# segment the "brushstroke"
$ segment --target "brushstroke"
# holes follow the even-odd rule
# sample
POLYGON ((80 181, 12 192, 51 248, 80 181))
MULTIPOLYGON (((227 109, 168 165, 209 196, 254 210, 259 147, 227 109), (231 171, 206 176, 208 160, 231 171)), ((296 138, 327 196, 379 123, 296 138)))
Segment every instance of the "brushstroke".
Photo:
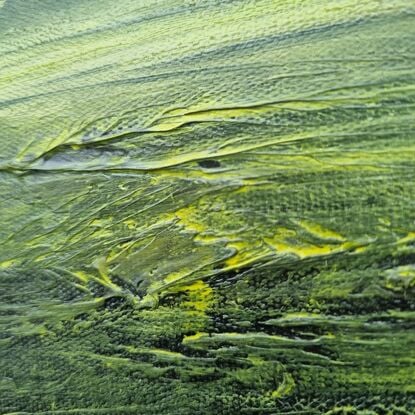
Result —
POLYGON ((412 414, 415 409, 415 81, 415 3, 411 0, 374 1, 266 0, 252 1, 10 0, 0 3, 0 410, 1 414, 327 414, 412 414))

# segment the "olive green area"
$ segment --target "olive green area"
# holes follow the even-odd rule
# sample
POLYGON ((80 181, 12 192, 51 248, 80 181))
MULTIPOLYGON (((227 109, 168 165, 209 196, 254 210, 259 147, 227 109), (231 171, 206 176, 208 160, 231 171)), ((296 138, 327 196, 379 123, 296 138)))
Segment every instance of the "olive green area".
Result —
POLYGON ((0 9, 0 414, 99 414, 182 415, 297 414, 410 415, 415 409, 415 0, 137 0, 1 0, 0 9))

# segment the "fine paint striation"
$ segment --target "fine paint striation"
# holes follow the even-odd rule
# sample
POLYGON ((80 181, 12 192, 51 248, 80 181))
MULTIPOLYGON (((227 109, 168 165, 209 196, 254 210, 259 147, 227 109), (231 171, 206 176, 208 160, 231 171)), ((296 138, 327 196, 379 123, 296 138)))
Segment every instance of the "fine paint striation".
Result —
POLYGON ((0 414, 310 414, 409 415, 415 411, 415 83, 415 4, 413 0, 374 1, 266 0, 247 1, 0 0, 0 394, 0 414))

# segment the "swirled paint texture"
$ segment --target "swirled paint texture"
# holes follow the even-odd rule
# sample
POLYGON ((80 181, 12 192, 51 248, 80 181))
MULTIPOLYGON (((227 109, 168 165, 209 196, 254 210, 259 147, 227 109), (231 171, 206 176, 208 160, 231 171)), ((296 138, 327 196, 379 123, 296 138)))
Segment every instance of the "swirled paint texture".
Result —
POLYGON ((411 0, 63 0, 6 0, 0 2, 0 406, 1 414, 134 414, 153 415, 272 414, 413 414, 415 402, 415 2, 411 0))

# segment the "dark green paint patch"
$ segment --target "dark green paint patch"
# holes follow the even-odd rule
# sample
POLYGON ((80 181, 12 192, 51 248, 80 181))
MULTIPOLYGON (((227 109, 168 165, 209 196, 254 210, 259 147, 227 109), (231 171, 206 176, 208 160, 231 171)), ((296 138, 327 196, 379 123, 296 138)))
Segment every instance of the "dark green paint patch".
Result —
POLYGON ((182 415, 241 414, 410 415, 415 411, 415 99, 414 86, 415 2, 406 0, 376 1, 265 0, 253 1, 164 1, 100 0, 42 1, 0 0, 0 414, 105 414, 182 415))

